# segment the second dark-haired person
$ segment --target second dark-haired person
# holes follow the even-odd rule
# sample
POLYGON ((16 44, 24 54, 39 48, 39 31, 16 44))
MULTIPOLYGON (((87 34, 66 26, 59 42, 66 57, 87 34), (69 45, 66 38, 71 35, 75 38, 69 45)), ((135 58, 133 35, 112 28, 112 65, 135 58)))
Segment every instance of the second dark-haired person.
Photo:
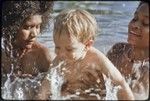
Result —
POLYGON ((44 32, 44 28, 49 24, 47 23, 51 16, 50 15, 53 6, 53 2, 47 1, 4 1, 2 4, 2 36, 3 40, 2 51, 2 63, 1 61, 2 69, 2 75, 4 74, 8 74, 13 71, 14 74, 21 77, 30 76, 35 76, 40 72, 45 72, 47 71, 52 60, 52 56, 50 56, 49 49, 40 43, 36 41, 38 34, 39 36, 41 32, 44 32))
POLYGON ((115 44, 112 48, 107 54, 108 57, 112 62, 119 70, 129 84, 134 95, 136 100, 144 100, 148 99, 149 93, 149 3, 147 2, 141 1, 134 14, 134 16, 132 20, 130 22, 128 26, 128 43, 119 43, 115 44))

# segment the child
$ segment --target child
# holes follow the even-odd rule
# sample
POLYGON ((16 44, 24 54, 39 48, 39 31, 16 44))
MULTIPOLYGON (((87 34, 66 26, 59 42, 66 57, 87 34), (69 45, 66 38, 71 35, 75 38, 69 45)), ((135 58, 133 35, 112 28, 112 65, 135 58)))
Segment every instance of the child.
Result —
POLYGON ((52 5, 53 3, 49 1, 5 1, 3 2, 2 11, 2 31, 4 43, 2 47, 3 47, 2 52, 2 74, 6 74, 12 72, 19 76, 35 76, 40 72, 45 72, 47 71, 52 60, 52 56, 49 56, 49 52, 48 48, 47 48, 35 40, 40 33, 42 28, 42 31, 44 31, 43 29, 46 25, 50 17, 50 13, 52 9, 52 5), (12 69, 13 66, 13 71, 12 69))
POLYGON ((110 77, 116 85, 120 85, 122 87, 119 91, 119 99, 133 100, 134 99, 131 91, 128 85, 123 78, 120 73, 113 65, 105 56, 105 55, 93 47, 92 46, 92 45, 94 41, 94 36, 96 33, 97 26, 95 18, 89 13, 86 11, 78 9, 74 9, 72 10, 66 10, 61 12, 56 18, 56 20, 54 24, 54 36, 55 49, 56 57, 53 62, 53 65, 51 69, 51 78, 50 83, 46 78, 42 83, 43 85, 40 92, 39 93, 39 99, 51 99, 59 99, 58 96, 62 96, 62 98, 66 99, 87 100, 105 99, 106 95, 106 89, 103 74, 110 77), (56 69, 58 73, 58 77, 52 73, 56 73, 52 70, 56 69), (58 85, 56 84, 61 84, 62 82, 61 88, 59 89, 60 86, 54 87, 58 85), (60 92, 60 94, 56 93, 57 88, 60 92), (59 63, 62 63, 58 69, 59 65, 59 63), (53 80, 55 80, 57 83, 53 82, 53 80), (61 78, 63 79, 63 84, 61 79, 61 78), (53 78, 53 74, 54 75, 54 79, 53 78), (64 63, 61 62, 63 61, 64 63), (55 84, 54 86, 52 85, 55 84))
POLYGON ((114 45, 107 55, 108 57, 112 62, 120 71, 122 75, 126 78, 126 81, 130 81, 129 84, 134 94, 136 100, 143 100, 148 98, 149 92, 149 6, 148 2, 141 2, 135 12, 134 17, 130 22, 128 28, 128 43, 118 43, 114 45))

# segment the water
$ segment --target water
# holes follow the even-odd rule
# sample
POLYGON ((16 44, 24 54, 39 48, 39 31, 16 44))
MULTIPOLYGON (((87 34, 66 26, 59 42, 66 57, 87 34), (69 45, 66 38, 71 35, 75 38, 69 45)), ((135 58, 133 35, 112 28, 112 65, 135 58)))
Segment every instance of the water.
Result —
MULTIPOLYGON (((108 1, 79 1, 81 2, 75 1, 56 1, 54 5, 54 12, 52 15, 54 18, 61 10, 69 8, 81 8, 86 10, 93 14, 96 18, 98 25, 99 26, 97 35, 94 46, 105 54, 112 46, 113 45, 118 42, 126 42, 127 38, 128 26, 129 21, 131 20, 137 7, 139 2, 137 1, 108 1)), ((53 28, 53 23, 49 29, 49 32, 46 33, 41 36, 39 36, 38 40, 42 43, 46 45, 48 47, 53 50, 54 49, 53 36, 52 38, 53 28)))
MULTIPOLYGON (((54 7, 54 11, 52 15, 54 18, 61 10, 69 8, 81 8, 86 10, 93 14, 96 18, 99 27, 94 46, 105 54, 107 53, 107 52, 112 46, 113 45, 118 42, 126 42, 127 36, 128 23, 131 20, 135 10, 139 2, 137 1, 116 1, 118 2, 112 1, 79 1, 81 2, 73 1, 55 1, 54 7)), ((36 77, 37 78, 31 79, 28 78, 24 79, 17 78, 13 81, 15 82, 10 82, 9 75, 7 80, 4 84, 4 87, 0 87, 2 88, 2 97, 5 99, 13 99, 18 100, 27 99, 32 98, 34 94, 38 88, 40 84, 41 75, 36 77), (29 93, 30 98, 27 98, 27 97, 25 93, 29 93), (16 89, 14 91, 13 87, 15 84, 16 89), (31 92, 27 92, 30 88, 31 92)), ((54 49, 53 36, 52 38, 53 28, 53 24, 51 21, 51 27, 49 27, 48 32, 47 32, 42 35, 38 37, 38 40, 51 50, 53 51, 54 49)), ((51 74, 53 80, 52 85, 54 89, 52 91, 53 95, 52 97, 53 99, 60 98, 60 92, 59 94, 61 83, 63 83, 63 79, 58 76, 56 70, 55 72, 55 68, 51 74)), ((108 96, 107 94, 107 99, 116 99, 116 89, 108 89, 109 86, 111 88, 110 82, 108 79, 106 83, 107 88, 108 96)))
POLYGON ((42 80, 45 74, 44 73, 40 73, 36 76, 38 77, 32 78, 20 78, 18 77, 14 78, 13 82, 11 78, 10 80, 10 76, 12 76, 10 73, 10 75, 8 74, 6 82, 5 81, 4 86, 1 87, 2 92, 1 94, 3 95, 1 95, 3 99, 12 100, 22 100, 26 99, 29 100, 34 99, 34 98, 38 91, 38 87, 39 88, 41 84, 40 80, 41 82, 41 78, 42 80))
POLYGON ((132 80, 131 84, 132 82, 133 84, 132 85, 132 89, 134 92, 135 97, 136 95, 136 99, 143 100, 146 98, 146 100, 149 96, 149 79, 148 79, 142 78, 143 79, 147 82, 139 82, 137 82, 140 81, 141 78, 140 77, 141 77, 146 74, 147 75, 149 75, 149 71, 148 73, 149 69, 146 67, 149 67, 149 61, 145 61, 141 62, 142 61, 136 61, 133 65, 133 70, 132 71, 134 72, 137 79, 138 81, 135 81, 137 80, 132 80))
MULTIPOLYGON (((81 95, 84 94, 88 94, 88 96, 95 96, 98 100, 102 100, 101 96, 98 93, 94 92, 93 93, 93 89, 95 91, 101 91, 101 89, 94 88, 94 86, 90 88, 86 88, 84 91, 82 88, 82 90, 79 88, 75 90, 77 91, 73 94, 69 94, 65 96, 62 96, 60 92, 61 92, 62 87, 65 81, 66 81, 64 77, 65 77, 65 73, 63 72, 71 72, 71 71, 66 69, 68 68, 64 65, 66 65, 65 63, 67 62, 63 61, 61 62, 57 65, 50 69, 50 71, 48 73, 47 79, 48 79, 50 83, 49 83, 51 87, 51 91, 52 95, 49 97, 53 100, 65 100, 75 98, 82 100, 83 99, 83 100, 86 98, 82 98, 80 95, 81 93, 81 95)), ((111 82, 110 78, 107 78, 104 76, 106 80, 106 86, 110 86, 109 87, 109 88, 107 87, 107 92, 106 101, 107 99, 110 100, 117 100, 116 94, 118 89, 117 90, 117 86, 116 88, 112 88, 111 82)), ((100 80, 98 79, 99 81, 96 82, 100 82, 100 80)), ((70 89, 68 88, 67 88, 68 90, 70 89)))
POLYGON ((61 66, 63 63, 64 62, 60 63, 57 67, 52 68, 50 72, 51 77, 50 82, 51 85, 50 85, 52 89, 51 88, 52 96, 51 97, 53 100, 62 99, 61 96, 61 92, 60 94, 61 90, 61 87, 64 81, 63 78, 62 74, 61 76, 59 72, 61 66))

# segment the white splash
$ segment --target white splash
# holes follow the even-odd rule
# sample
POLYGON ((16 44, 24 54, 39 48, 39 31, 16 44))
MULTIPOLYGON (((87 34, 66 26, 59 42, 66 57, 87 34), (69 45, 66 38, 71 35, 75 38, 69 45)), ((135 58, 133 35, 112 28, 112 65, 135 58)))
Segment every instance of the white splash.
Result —
POLYGON ((24 95, 23 88, 22 87, 18 87, 15 91, 14 94, 15 98, 19 100, 23 100, 24 99, 24 95))
POLYGON ((61 93, 61 89, 64 82, 64 75, 63 71, 67 69, 65 67, 61 68, 63 67, 60 67, 66 63, 63 61, 61 62, 56 66, 50 69, 50 74, 47 75, 47 79, 50 81, 51 91, 52 95, 50 96, 51 100, 64 100, 71 99, 73 97, 79 97, 77 96, 81 93, 79 92, 78 92, 75 94, 68 95, 66 96, 62 96, 61 93))
POLYGON ((34 96, 31 95, 35 94, 33 93, 38 91, 37 87, 41 85, 40 79, 41 80, 44 76, 44 74, 40 73, 38 76, 33 79, 28 78, 24 78, 23 80, 23 78, 15 77, 13 81, 12 81, 10 76, 13 76, 10 74, 7 75, 7 79, 6 82, 5 82, 3 87, 1 87, 2 93, 2 98, 8 100, 23 100, 30 99, 34 99, 34 96))
POLYGON ((12 83, 10 78, 10 74, 8 74, 7 77, 8 78, 4 84, 4 87, 1 87, 2 91, 2 98, 5 99, 9 100, 12 99, 12 94, 11 96, 12 90, 12 83))
POLYGON ((143 82, 139 82, 139 78, 140 80, 142 75, 147 75, 145 76, 149 75, 149 71, 148 73, 149 69, 149 61, 137 61, 135 62, 134 62, 132 71, 133 71, 135 75, 133 75, 137 78, 134 80, 132 80, 132 85, 131 85, 133 92, 133 93, 135 97, 135 99, 141 100, 145 100, 148 99, 149 93, 149 79, 145 79, 148 81, 146 83, 148 84, 143 84, 143 82), (145 71, 140 71, 143 70, 145 71), (145 72, 144 74, 142 73, 145 72))
POLYGON ((55 67, 50 70, 50 75, 51 79, 50 80, 51 92, 52 94, 51 99, 54 100, 62 99, 61 94, 61 89, 63 82, 64 82, 63 77, 60 73, 60 71, 61 65, 65 62, 61 62, 58 66, 55 67))
POLYGON ((103 75, 106 82, 105 81, 106 91, 106 100, 118 100, 117 95, 118 90, 118 86, 113 86, 111 82, 111 79, 106 77, 107 76, 103 75))

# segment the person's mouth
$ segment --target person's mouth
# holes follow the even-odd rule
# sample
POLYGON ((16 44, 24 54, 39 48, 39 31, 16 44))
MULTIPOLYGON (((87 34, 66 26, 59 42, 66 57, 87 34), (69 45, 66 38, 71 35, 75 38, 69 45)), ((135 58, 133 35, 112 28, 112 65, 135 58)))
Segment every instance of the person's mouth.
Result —
POLYGON ((138 37, 140 37, 142 36, 133 31, 129 31, 129 34, 134 35, 138 37))
POLYGON ((32 44, 33 44, 34 40, 28 40, 26 43, 27 45, 32 44))

